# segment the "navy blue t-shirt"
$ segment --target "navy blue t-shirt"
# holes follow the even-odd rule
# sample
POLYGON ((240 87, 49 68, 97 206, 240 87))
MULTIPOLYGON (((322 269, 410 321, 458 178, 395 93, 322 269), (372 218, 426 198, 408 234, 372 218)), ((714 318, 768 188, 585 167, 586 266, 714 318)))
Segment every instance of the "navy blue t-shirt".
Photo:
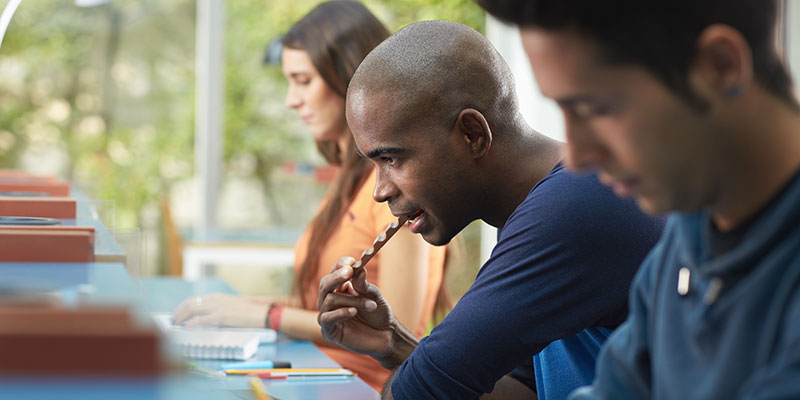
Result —
MULTIPOLYGON (((490 258, 479 272, 474 283, 444 320, 419 345, 397 371, 391 389, 395 399, 448 399, 475 398, 484 393, 491 392, 496 381, 556 340, 572 337, 587 328, 598 327, 613 329, 626 319, 628 289, 637 268, 661 234, 664 220, 649 217, 640 212, 632 200, 620 200, 593 175, 574 176, 559 164, 535 186, 507 220, 490 258)), ((593 359, 580 367, 594 371, 593 359)))

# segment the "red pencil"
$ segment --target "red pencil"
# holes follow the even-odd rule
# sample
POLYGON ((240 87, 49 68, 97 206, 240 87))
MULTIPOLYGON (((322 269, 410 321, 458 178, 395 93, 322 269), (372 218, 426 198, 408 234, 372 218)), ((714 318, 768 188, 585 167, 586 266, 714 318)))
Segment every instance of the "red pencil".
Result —
POLYGON ((259 377, 257 378, 266 379, 287 379, 287 375, 274 375, 270 372, 261 372, 257 373, 249 373, 248 376, 259 377))

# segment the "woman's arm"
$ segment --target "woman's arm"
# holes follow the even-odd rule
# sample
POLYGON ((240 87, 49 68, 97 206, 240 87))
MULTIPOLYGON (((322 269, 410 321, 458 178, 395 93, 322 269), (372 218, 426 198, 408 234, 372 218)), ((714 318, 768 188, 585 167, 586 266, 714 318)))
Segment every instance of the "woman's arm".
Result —
POLYGON ((320 344, 331 345, 323 339, 320 326, 317 320, 318 311, 311 311, 300 308, 284 307, 281 317, 279 331, 295 339, 308 340, 320 344))
POLYGON ((243 296, 217 293, 190 297, 182 302, 173 313, 173 323, 190 327, 212 325, 227 327, 264 328, 267 311, 269 305, 243 296))
POLYGON ((258 295, 256 296, 247 296, 246 298, 252 301, 257 303, 269 305, 274 304, 293 307, 300 307, 301 303, 300 299, 296 296, 289 297, 283 296, 272 296, 258 295))
POLYGON ((264 327, 267 311, 271 304, 287 306, 299 304, 299 299, 280 297, 258 296, 245 296, 218 293, 196 296, 185 299, 173 313, 173 323, 189 327, 209 325, 215 326, 257 328, 264 327))
MULTIPOLYGON (((384 297, 391 306, 393 314, 402 324, 418 335, 417 329, 422 314, 428 283, 430 245, 419 235, 412 234, 405 226, 397 232, 386 244, 379 253, 380 273, 376 280, 372 280, 380 289, 384 297)), ((370 267, 368 263, 366 268, 368 281, 370 267)))
POLYGON ((183 324, 188 327, 210 325, 230 327, 239 327, 258 328, 265 327, 266 316, 271 304, 283 305, 279 330, 294 338, 314 341, 320 343, 328 343, 322 338, 320 326, 317 322, 317 311, 310 311, 300 308, 296 308, 286 305, 299 302, 282 300, 275 298, 242 296, 217 293, 208 295, 192 297, 184 301, 174 312, 173 321, 177 324, 183 324))

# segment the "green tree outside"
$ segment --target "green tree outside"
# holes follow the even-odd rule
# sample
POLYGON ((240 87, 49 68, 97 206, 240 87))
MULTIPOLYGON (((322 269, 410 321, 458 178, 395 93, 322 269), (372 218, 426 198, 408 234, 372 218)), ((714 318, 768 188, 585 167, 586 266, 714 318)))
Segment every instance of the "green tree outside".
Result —
MULTIPOLYGON (((0 162, 0 168, 25 168, 58 175, 84 189, 90 197, 112 200, 116 206, 116 227, 142 227, 147 232, 157 232, 161 225, 158 205, 178 182, 185 182, 193 176, 195 2, 190 0, 120 0, 96 7, 82 8, 61 0, 23 1, 11 23, 0 51, 0 162)), ((279 168, 287 161, 322 166, 306 129, 283 103, 286 85, 278 65, 264 65, 263 60, 267 45, 320 1, 304 0, 231 0, 227 2, 225 82, 226 86, 223 181, 232 176, 247 177, 262 186, 271 225, 300 228, 309 222, 325 189, 308 179, 302 186, 279 168)), ((363 1, 392 31, 417 20, 443 19, 461 22, 483 31, 486 17, 471 0, 367 0, 363 1)))

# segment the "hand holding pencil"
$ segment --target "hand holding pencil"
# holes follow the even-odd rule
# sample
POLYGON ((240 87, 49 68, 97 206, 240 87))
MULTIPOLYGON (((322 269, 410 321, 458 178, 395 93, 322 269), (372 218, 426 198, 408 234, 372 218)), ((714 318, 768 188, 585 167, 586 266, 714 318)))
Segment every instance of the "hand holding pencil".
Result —
POLYGON ((323 337, 328 341, 341 346, 356 353, 367 354, 379 360, 382 355, 382 351, 391 347, 391 334, 399 324, 393 315, 389 306, 376 286, 366 281, 366 271, 360 267, 357 272, 352 269, 353 258, 338 262, 338 268, 323 278, 320 283, 320 292, 318 300, 318 323, 320 324, 323 337), (345 282, 349 283, 352 278, 351 293, 343 292, 338 290, 345 282))
POLYGON ((365 250, 358 262, 351 257, 342 258, 320 282, 320 289, 317 306, 320 312, 318 318, 324 339, 358 353, 369 354, 383 363, 384 352, 392 347, 392 333, 400 330, 400 324, 393 315, 389 306, 378 288, 366 280, 366 264, 389 239, 401 228, 408 218, 402 218, 396 223, 390 224, 384 232, 378 236, 370 249, 365 250))

